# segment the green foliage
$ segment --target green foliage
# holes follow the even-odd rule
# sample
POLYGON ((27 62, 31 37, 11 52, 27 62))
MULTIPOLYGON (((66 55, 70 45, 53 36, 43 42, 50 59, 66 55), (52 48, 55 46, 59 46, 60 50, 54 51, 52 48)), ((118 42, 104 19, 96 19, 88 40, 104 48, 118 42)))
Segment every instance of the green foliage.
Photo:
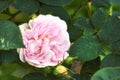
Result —
POLYGON ((70 54, 70 55, 78 57, 76 58, 79 59, 81 61, 88 61, 94 59, 99 56, 100 49, 100 45, 98 39, 94 36, 83 36, 81 37, 76 41, 74 43, 71 47, 69 52, 70 54))
POLYGON ((15 63, 2 63, 2 65, 0 65, 0 74, 1 72, 0 76, 0 80, 21 80, 21 79, 12 75, 13 73, 19 65, 15 63))
POLYGON ((108 68, 104 68, 100 70, 95 74, 92 76, 91 80, 119 80, 120 79, 119 74, 120 76, 120 67, 116 67, 112 68, 113 67, 106 67, 108 68))
POLYGON ((39 79, 43 80, 46 80, 46 78, 43 74, 39 73, 30 73, 23 77, 23 80, 41 80, 39 79))
POLYGON ((76 40, 82 35, 93 35, 94 33, 94 29, 93 31, 92 26, 90 22, 87 18, 81 17, 82 18, 78 18, 73 21, 73 26, 69 29, 69 33, 71 41, 75 41, 76 40))
POLYGON ((99 29, 104 28, 106 26, 107 18, 108 20, 107 15, 106 13, 105 13, 103 9, 99 8, 101 9, 96 10, 92 16, 92 22, 95 27, 99 29))
POLYGON ((89 78, 98 70, 100 69, 101 62, 99 57, 96 58, 96 59, 89 61, 85 62, 82 68, 81 73, 82 74, 84 74, 85 76, 85 74, 89 76, 89 78))
POLYGON ((39 0, 39 1, 44 3, 50 5, 58 6, 67 4, 71 2, 73 0, 39 0))
POLYGON ((99 0, 93 0, 93 4, 94 6, 103 7, 110 7, 111 5, 114 6, 120 6, 120 1, 118 0, 101 0, 103 1, 99 0))
POLYGON ((0 62, 4 63, 7 62, 12 62, 19 61, 19 59, 18 54, 16 50, 0 50, 0 62))
POLYGON ((104 29, 101 30, 99 34, 99 37, 108 43, 113 44, 115 44, 113 43, 120 40, 120 37, 117 36, 120 36, 119 30, 120 28, 120 19, 117 17, 111 16, 113 17, 110 17, 107 23, 107 24, 104 29))
POLYGON ((120 66, 119 59, 120 61, 120 55, 119 55, 109 54, 111 55, 107 55, 103 60, 101 64, 101 68, 108 67, 115 67, 120 66))
POLYGON ((39 7, 39 5, 37 1, 38 0, 15 0, 13 4, 13 6, 17 9, 27 13, 33 13, 37 11, 39 7))
POLYGON ((115 54, 120 54, 120 41, 117 41, 115 42, 111 45, 112 49, 115 54))
POLYGON ((18 27, 17 28, 17 24, 16 26, 13 22, 5 20, 0 20, 0 49, 13 49, 17 48, 24 47, 22 43, 22 40, 20 31, 18 27))
POLYGON ((69 79, 72 80, 88 80, 86 76, 84 75, 74 74, 72 77, 75 79, 69 79))
POLYGON ((113 11, 113 15, 115 16, 119 16, 120 15, 120 11, 113 11))
POLYGON ((111 0, 112 5, 115 5, 120 6, 120 0, 111 0))
POLYGON ((41 6, 40 10, 40 14, 51 14, 55 16, 59 16, 59 17, 67 22, 68 22, 70 18, 67 12, 63 7, 59 6, 52 6, 44 5, 42 6, 41 6))
POLYGON ((109 7, 110 5, 110 0, 101 0, 103 1, 99 0, 93 0, 93 5, 96 6, 100 6, 109 7))
POLYGON ((0 0, 0 12, 4 10, 10 6, 11 3, 12 5, 13 0, 0 0))
MULTIPOLYGON (((120 61, 119 63, 120 57, 120 0, 0 0, 0 20, 0 33, 0 80, 91 80, 120 80, 120 61), (40 14, 44 14, 45 15, 50 14, 59 17, 67 22, 69 35, 70 35, 71 46, 68 52, 69 54, 69 58, 59 64, 66 68, 67 72, 65 75, 60 75, 62 76, 54 75, 57 73, 53 71, 58 65, 54 67, 38 68, 33 67, 28 64, 20 62, 19 58, 19 54, 17 52, 17 48, 22 48, 24 47, 22 37, 18 26, 22 23, 27 23, 30 19, 35 17, 40 14), (76 60, 79 62, 74 64, 74 60, 76 60), (74 66, 74 68, 71 67, 74 66)), ((62 71, 62 69, 59 70, 62 71)))

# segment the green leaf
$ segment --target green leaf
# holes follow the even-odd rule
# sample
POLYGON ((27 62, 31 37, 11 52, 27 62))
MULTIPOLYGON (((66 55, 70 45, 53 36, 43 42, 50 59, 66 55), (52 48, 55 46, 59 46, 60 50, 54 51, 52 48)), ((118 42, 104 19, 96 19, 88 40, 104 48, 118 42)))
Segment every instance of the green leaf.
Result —
POLYGON ((39 0, 40 2, 50 5, 58 6, 65 5, 71 2, 73 0, 39 0))
POLYGON ((92 4, 95 6, 101 7, 99 6, 108 7, 110 6, 110 0, 92 0, 92 4))
POLYGON ((95 36, 84 36, 80 37, 77 41, 74 42, 70 49, 70 52, 69 52, 71 56, 74 56, 78 58, 78 60, 83 61, 88 61, 94 59, 99 56, 100 46, 100 44, 98 40, 95 36))
POLYGON ((116 41, 118 42, 115 42, 111 44, 112 50, 113 52, 120 55, 120 41, 116 41))
POLYGON ((7 8, 12 4, 13 0, 0 0, 0 12, 7 8))
POLYGON ((30 73, 25 76, 24 76, 22 80, 47 80, 45 76, 43 74, 39 73, 35 72, 37 73, 30 73))
POLYGON ((19 67, 18 65, 14 71, 13 70, 12 76, 20 78, 22 78, 26 75, 30 73, 31 73, 32 69, 30 67, 26 67, 22 65, 19 64, 19 67))
POLYGON ((88 19, 81 17, 83 18, 78 18, 73 21, 73 25, 69 30, 70 37, 71 41, 74 41, 79 38, 82 34, 85 35, 93 35, 94 34, 94 30, 92 29, 92 25, 90 23, 88 19))
POLYGON ((18 26, 11 22, 6 20, 0 20, 0 49, 14 49, 24 47, 23 45, 22 38, 20 31, 18 26))
POLYGON ((8 62, 14 62, 19 60, 19 56, 16 50, 0 50, 0 62, 5 62, 3 63, 8 62))
POLYGON ((119 38, 120 34, 120 19, 117 17, 112 16, 112 18, 111 16, 108 22, 106 27, 100 31, 99 36, 100 38, 108 43, 112 44, 113 43, 120 40, 120 36, 119 38))
POLYGON ((95 6, 100 7, 110 7, 111 5, 114 6, 120 6, 120 0, 92 0, 92 4, 95 6))
POLYGON ((39 4, 37 0, 15 0, 13 6, 17 9, 27 13, 31 13, 29 14, 36 12, 38 10, 39 6, 39 4))
POLYGON ((114 16, 120 16, 120 11, 116 11, 114 10, 112 14, 114 16))
POLYGON ((106 67, 115 67, 120 66, 120 61, 119 63, 120 59, 120 55, 109 54, 111 55, 107 55, 103 60, 101 64, 101 68, 106 67))
POLYGON ((87 18, 81 17, 83 18, 79 18, 75 20, 73 25, 76 27, 78 27, 82 29, 83 31, 83 35, 93 35, 94 34, 94 30, 91 28, 93 28, 90 22, 87 18))
POLYGON ((120 0, 111 0, 111 4, 113 5, 120 6, 120 0))
POLYGON ((104 68, 95 73, 92 77, 91 80, 120 80, 120 76, 119 78, 120 74, 120 67, 112 67, 114 68, 110 67, 106 67, 108 68, 104 68))
POLYGON ((57 6, 50 6, 44 5, 42 6, 41 6, 40 10, 40 14, 51 14, 55 16, 59 16, 59 17, 67 22, 68 22, 70 18, 67 12, 63 7, 57 6))
POLYGON ((3 13, 0 13, 0 19, 6 20, 10 19, 11 16, 3 13))
POLYGON ((94 26, 95 27, 99 29, 104 28, 108 20, 107 16, 103 9, 101 8, 97 10, 96 10, 92 16, 92 22, 94 26))

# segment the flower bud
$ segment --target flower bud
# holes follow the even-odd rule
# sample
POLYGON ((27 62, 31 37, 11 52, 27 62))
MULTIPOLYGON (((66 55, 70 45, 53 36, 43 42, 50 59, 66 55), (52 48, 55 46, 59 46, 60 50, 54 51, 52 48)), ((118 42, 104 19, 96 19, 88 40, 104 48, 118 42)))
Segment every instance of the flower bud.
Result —
POLYGON ((69 56, 65 61, 66 64, 72 64, 72 63, 75 58, 76 57, 73 57, 69 56))
POLYGON ((33 19, 37 17, 37 15, 36 14, 32 14, 31 18, 32 16, 32 20, 33 19))
POLYGON ((64 76, 68 74, 67 68, 61 65, 60 65, 56 67, 54 71, 54 75, 60 75, 64 76))

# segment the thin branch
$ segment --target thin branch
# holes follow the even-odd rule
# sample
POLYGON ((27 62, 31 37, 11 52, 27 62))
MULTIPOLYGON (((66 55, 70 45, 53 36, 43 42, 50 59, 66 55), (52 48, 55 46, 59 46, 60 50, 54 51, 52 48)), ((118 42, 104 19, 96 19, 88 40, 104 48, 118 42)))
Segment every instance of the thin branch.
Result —
POLYGON ((88 1, 87 5, 88 7, 88 14, 90 18, 92 14, 91 5, 92 2, 88 1))

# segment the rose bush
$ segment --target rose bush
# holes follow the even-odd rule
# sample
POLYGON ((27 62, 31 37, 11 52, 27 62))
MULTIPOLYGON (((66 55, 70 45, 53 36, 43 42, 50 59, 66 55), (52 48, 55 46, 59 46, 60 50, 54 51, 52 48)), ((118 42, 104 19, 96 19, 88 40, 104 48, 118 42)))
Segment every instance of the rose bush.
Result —
POLYGON ((84 80, 120 80, 120 40, 120 0, 0 0, 0 80, 84 80), (70 35, 70 41, 68 40, 70 35))
POLYGON ((25 47, 26 48, 18 48, 17 50, 19 54, 20 58, 20 59, 22 62, 26 62, 31 65, 37 67, 41 68, 42 67, 51 66, 55 66, 68 57, 70 55, 67 52, 70 46, 69 36, 67 30, 67 24, 62 20, 58 17, 50 15, 39 15, 39 16, 29 21, 29 23, 25 23, 19 26, 20 29, 22 34, 23 40, 25 47))

